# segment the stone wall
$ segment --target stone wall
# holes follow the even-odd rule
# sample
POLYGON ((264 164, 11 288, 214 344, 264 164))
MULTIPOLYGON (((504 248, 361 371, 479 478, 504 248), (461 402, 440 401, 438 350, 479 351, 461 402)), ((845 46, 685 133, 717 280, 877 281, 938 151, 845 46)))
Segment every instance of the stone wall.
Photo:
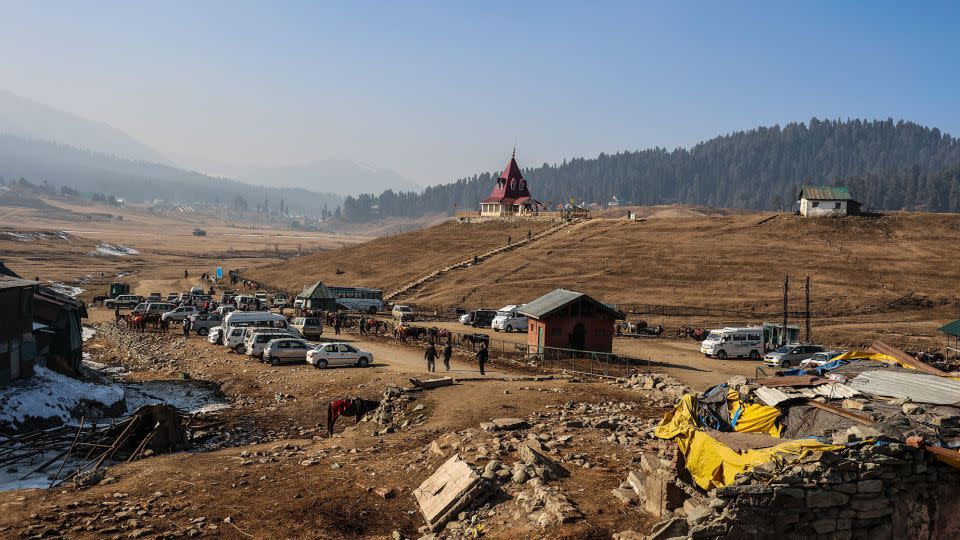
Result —
POLYGON ((672 518, 686 517, 689 537, 697 538, 767 538, 790 539, 824 538, 837 540, 935 539, 957 538, 960 530, 960 475, 957 470, 940 462, 924 451, 902 444, 893 443, 852 448, 842 452, 815 454, 799 462, 780 466, 768 463, 738 477, 734 484, 714 490, 698 505, 678 510, 672 518))

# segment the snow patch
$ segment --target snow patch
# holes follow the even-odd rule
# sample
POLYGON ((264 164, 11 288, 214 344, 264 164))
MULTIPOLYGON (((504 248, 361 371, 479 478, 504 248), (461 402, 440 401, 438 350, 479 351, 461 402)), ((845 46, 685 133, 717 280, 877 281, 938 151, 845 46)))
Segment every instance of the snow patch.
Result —
POLYGON ((199 381, 185 380, 155 380, 123 384, 126 394, 128 412, 132 412, 144 405, 167 403, 189 413, 208 412, 229 408, 230 404, 220 397, 216 389, 210 385, 199 381))
POLYGON ((140 252, 135 249, 120 245, 112 245, 105 242, 101 242, 94 251, 87 253, 88 256, 98 256, 121 257, 132 255, 138 255, 140 252))
POLYGON ((85 291, 85 289, 78 287, 70 286, 64 283, 56 281, 50 281, 45 283, 46 286, 63 295, 74 298, 85 291))
POLYGON ((93 401, 110 407, 124 399, 124 391, 120 386, 112 384, 103 384, 75 379, 53 371, 43 366, 38 365, 33 367, 35 373, 33 377, 17 381, 6 388, 0 390, 0 424, 18 425, 23 423, 27 418, 38 419, 59 419, 63 422, 74 420, 73 411, 85 401, 93 401))
POLYGON ((69 241, 69 235, 64 232, 56 232, 38 231, 24 232, 6 231, 1 234, 3 234, 14 240, 24 242, 42 240, 49 240, 53 239, 69 241))
MULTIPOLYGON (((92 327, 83 325, 81 332, 82 341, 86 342, 87 341, 92 338, 96 335, 96 330, 92 327)), ((84 353, 84 358, 88 357, 89 353, 84 353)))

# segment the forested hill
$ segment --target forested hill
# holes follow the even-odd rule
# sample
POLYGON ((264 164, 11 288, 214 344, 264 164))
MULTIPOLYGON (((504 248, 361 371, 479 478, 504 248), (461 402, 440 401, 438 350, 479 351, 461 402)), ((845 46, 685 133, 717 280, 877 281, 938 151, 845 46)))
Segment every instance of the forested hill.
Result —
MULTIPOLYGON (((834 184, 856 176, 857 182, 851 184, 853 196, 872 209, 932 209, 960 212, 960 197, 947 197, 945 203, 933 192, 950 195, 959 189, 957 177, 940 171, 960 164, 960 141, 937 130, 904 121, 830 121, 813 119, 808 123, 794 123, 733 133, 700 143, 689 149, 668 150, 660 148, 598 156, 594 159, 576 158, 557 165, 544 165, 524 171, 535 199, 553 204, 570 200, 604 203, 615 196, 619 201, 645 205, 677 202, 722 207, 793 210, 800 184, 834 184), (941 179, 934 182, 919 179, 941 179)), ((478 208, 478 202, 489 194, 495 174, 487 173, 426 189, 421 193, 395 193, 389 190, 378 196, 366 195, 345 200, 344 213, 350 219, 367 219, 375 215, 415 216, 430 212, 478 208)))

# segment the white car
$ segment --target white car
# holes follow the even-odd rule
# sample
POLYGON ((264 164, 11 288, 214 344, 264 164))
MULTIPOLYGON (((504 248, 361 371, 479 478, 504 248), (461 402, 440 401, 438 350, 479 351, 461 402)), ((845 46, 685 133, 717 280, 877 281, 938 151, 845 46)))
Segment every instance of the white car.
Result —
POLYGON ((274 339, 268 342, 263 350, 262 361, 275 365, 282 363, 290 362, 301 363, 305 362, 307 353, 312 349, 312 345, 301 339, 287 337, 274 339))
POLYGON ((346 343, 324 343, 307 352, 306 361, 319 369, 335 366, 348 366, 367 367, 371 365, 373 361, 373 355, 368 352, 357 349, 351 345, 346 343))
POLYGON ((393 318, 402 322, 415 320, 415 314, 413 310, 410 306, 402 305, 395 305, 392 310, 392 314, 393 318))
POLYGON ((162 320, 175 321, 181 321, 200 312, 195 306, 180 306, 173 310, 162 314, 162 320))
POLYGON ((526 332, 528 328, 528 317, 521 314, 517 311, 524 306, 508 305, 502 308, 498 311, 491 324, 491 328, 495 331, 506 331, 504 332, 522 331, 526 332))
POLYGON ((210 343, 217 345, 222 344, 222 332, 223 330, 221 326, 216 326, 209 329, 207 338, 210 343))
POLYGON ((253 357, 262 359, 264 351, 268 343, 274 339, 287 338, 292 337, 289 333, 283 330, 271 329, 273 330, 266 330, 249 333, 247 338, 244 343, 244 346, 246 354, 253 357))

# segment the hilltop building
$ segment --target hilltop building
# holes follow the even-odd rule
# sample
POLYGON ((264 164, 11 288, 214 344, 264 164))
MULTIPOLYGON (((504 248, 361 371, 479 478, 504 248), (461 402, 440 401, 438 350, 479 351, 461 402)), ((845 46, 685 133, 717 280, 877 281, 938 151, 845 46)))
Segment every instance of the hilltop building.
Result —
POLYGON ((480 202, 480 217, 489 217, 533 216, 539 212, 540 203, 532 198, 528 185, 522 174, 519 166, 515 160, 515 149, 509 162, 499 177, 490 195, 480 202))
POLYGON ((806 217, 835 216, 845 216, 859 213, 862 205, 851 197, 848 188, 844 187, 812 186, 802 186, 798 197, 800 214, 806 217))

